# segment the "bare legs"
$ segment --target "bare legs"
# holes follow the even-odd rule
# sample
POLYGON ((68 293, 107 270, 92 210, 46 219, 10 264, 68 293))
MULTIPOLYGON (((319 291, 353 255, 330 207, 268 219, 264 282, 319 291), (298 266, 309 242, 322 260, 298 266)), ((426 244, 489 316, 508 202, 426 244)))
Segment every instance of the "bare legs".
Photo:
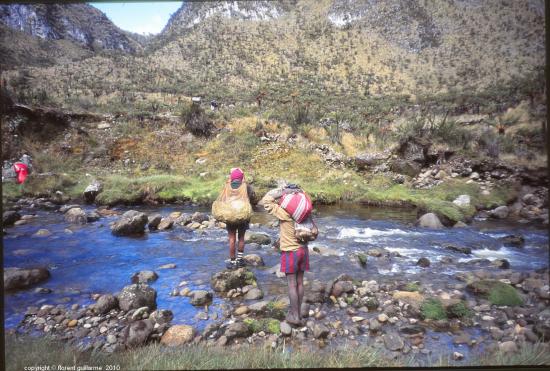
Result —
POLYGON ((289 311, 286 319, 289 323, 297 325, 301 325, 301 315, 300 311, 303 298, 304 291, 303 286, 303 271, 297 271, 299 272, 286 274, 288 286, 289 293, 290 305, 289 311))
POLYGON ((238 233, 238 251, 240 252, 244 252, 245 240, 245 228, 239 228, 238 233))
MULTIPOLYGON (((233 260, 235 259, 235 246, 237 230, 235 229, 228 229, 229 243, 230 255, 230 259, 233 260)), ((243 249, 244 247, 244 239, 243 241, 243 249)), ((240 239, 239 241, 239 246, 240 244, 240 239)))

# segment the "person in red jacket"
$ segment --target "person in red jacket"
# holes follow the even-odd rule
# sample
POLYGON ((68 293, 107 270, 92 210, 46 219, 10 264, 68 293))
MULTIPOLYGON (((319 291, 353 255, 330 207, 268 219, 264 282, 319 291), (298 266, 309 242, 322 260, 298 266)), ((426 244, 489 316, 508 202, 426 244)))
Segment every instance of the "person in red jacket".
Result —
POLYGON ((18 184, 23 184, 25 181, 28 175, 28 168, 27 164, 20 162, 16 162, 13 166, 17 177, 16 179, 18 184))

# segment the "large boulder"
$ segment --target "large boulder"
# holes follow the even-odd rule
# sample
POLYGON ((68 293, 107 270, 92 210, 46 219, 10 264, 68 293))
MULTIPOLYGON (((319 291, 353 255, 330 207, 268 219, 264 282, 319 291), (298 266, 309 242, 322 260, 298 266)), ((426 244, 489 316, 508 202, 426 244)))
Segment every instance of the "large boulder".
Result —
POLYGON ((26 269, 14 267, 4 268, 4 289, 8 291, 8 290, 12 290, 23 289, 28 287, 34 284, 44 281, 50 277, 49 271, 45 268, 36 268, 26 269))
POLYGON ((245 243, 257 243, 261 245, 268 245, 272 242, 270 236, 264 233, 254 232, 247 231, 245 234, 245 243))
POLYGON ((386 348, 392 351, 397 351, 403 349, 404 345, 405 345, 403 339, 395 332, 388 332, 382 336, 386 348))
POLYGON ((167 346, 174 347, 180 346, 188 343, 192 341, 195 335, 196 331, 192 326, 184 325, 174 325, 169 328, 164 334, 161 339, 161 343, 167 346))
POLYGON ((3 226, 8 226, 12 225, 21 218, 21 215, 16 211, 5 211, 3 214, 3 226))
POLYGON ((443 225, 435 213, 428 213, 423 215, 418 219, 417 224, 418 226, 426 228, 438 229, 443 228, 443 225))
POLYGON ((135 273, 132 275, 131 280, 132 283, 147 283, 155 281, 158 279, 158 275, 156 272, 148 270, 144 270, 146 271, 142 271, 135 273))
POLYGON ((320 303, 324 302, 325 298, 325 296, 326 284, 322 282, 316 280, 314 281, 313 281, 310 288, 305 290, 305 296, 304 298, 305 302, 310 303, 320 303))
POLYGON ((140 320, 130 324, 126 329, 124 333, 125 343, 128 347, 136 347, 145 344, 147 341, 154 328, 153 322, 149 320, 140 320))
POLYGON ((256 254, 249 254, 244 256, 244 260, 245 260, 247 264, 254 266, 264 266, 265 264, 261 256, 256 254))
POLYGON ((86 201, 86 202, 91 203, 95 200, 96 196, 102 191, 102 185, 96 180, 95 180, 89 185, 88 185, 84 191, 84 197, 86 201))
POLYGON ((70 209, 66 212, 64 217, 67 222, 74 224, 86 224, 88 219, 86 213, 80 208, 75 207, 70 209))
POLYGON ((145 306, 151 309, 156 309, 156 298, 157 294, 154 289, 145 284, 132 284, 124 287, 118 296, 119 305, 120 309, 124 311, 128 311, 131 309, 137 309, 145 306))
POLYGON ((381 164, 383 162, 388 159, 388 153, 364 153, 356 156, 354 160, 355 165, 358 170, 365 170, 381 164))
POLYGON ((146 225, 148 221, 146 214, 133 210, 131 210, 124 213, 119 220, 114 223, 111 227, 112 234, 118 236, 125 236, 130 235, 143 234, 146 225))
POLYGON ((96 313, 101 314, 105 314, 109 312, 110 310, 119 308, 118 307, 118 301, 116 297, 112 295, 108 294, 100 296, 96 303, 92 306, 93 311, 96 313))
POLYGON ((229 270, 225 270, 217 273, 212 276, 211 281, 211 285, 214 291, 220 292, 224 292, 228 291, 232 289, 236 289, 247 285, 256 283, 256 279, 254 273, 245 268, 240 268, 233 271, 229 270))

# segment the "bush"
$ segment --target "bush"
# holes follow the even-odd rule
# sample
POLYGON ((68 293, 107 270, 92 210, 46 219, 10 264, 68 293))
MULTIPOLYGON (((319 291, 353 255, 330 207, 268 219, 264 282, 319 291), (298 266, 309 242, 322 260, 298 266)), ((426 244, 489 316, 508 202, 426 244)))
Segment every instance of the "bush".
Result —
POLYGON ((489 292, 488 298, 491 303, 496 305, 505 306, 514 306, 523 304, 523 301, 519 295, 516 289, 510 285, 500 282, 496 282, 492 288, 489 292))
POLYGON ((464 301, 460 301, 460 302, 452 305, 447 308, 447 313, 450 318, 468 318, 472 316, 473 312, 472 310, 468 308, 468 307, 464 301))
POLYGON ((446 319, 447 315, 445 310, 442 304, 438 299, 432 298, 425 300, 421 306, 421 313, 423 318, 426 319, 439 320, 446 319))
POLYGON ((213 124, 209 119, 200 105, 191 103, 183 108, 181 114, 181 118, 186 127, 189 131, 195 135, 200 136, 210 136, 215 128, 213 124))

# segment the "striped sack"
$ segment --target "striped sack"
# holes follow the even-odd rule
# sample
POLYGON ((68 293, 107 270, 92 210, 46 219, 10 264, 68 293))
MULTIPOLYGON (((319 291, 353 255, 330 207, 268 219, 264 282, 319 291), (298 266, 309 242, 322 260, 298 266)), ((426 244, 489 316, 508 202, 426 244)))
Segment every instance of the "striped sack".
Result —
POLYGON ((303 191, 298 193, 286 194, 282 196, 279 202, 280 206, 298 223, 300 223, 309 216, 312 210, 312 204, 310 199, 303 191))

